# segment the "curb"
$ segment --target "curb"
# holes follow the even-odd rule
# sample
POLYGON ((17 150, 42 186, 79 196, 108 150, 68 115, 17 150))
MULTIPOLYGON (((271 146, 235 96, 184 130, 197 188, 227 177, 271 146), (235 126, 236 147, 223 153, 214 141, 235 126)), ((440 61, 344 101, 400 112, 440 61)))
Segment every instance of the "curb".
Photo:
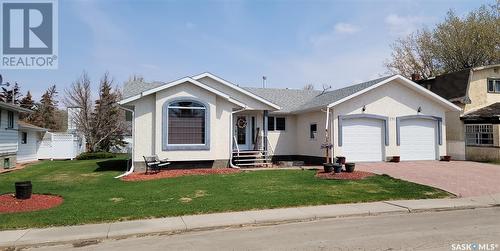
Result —
POLYGON ((474 206, 440 207, 424 209, 412 209, 386 201, 382 202, 395 207, 404 208, 408 212, 400 211, 387 211, 377 212, 359 213, 345 214, 326 216, 319 216, 279 220, 272 220, 258 221, 254 219, 252 223, 234 224, 225 224, 213 226, 188 228, 185 223, 183 229, 178 229, 163 231, 156 231, 137 233, 121 234, 110 236, 109 231, 112 223, 109 223, 108 231, 106 236, 90 238, 83 238, 71 240, 59 241, 37 242, 16 244, 20 239, 30 231, 29 230, 16 240, 13 245, 0 246, 0 250, 13 250, 31 247, 31 248, 60 245, 71 244, 75 247, 81 247, 100 243, 105 240, 119 240, 134 237, 139 237, 163 235, 173 235, 194 232, 198 232, 223 229, 235 229, 247 227, 252 227, 269 226, 294 223, 307 222, 329 219, 338 219, 354 217, 360 217, 386 215, 402 215, 418 213, 466 210, 478 209, 485 208, 500 207, 499 204, 478 205, 474 206))

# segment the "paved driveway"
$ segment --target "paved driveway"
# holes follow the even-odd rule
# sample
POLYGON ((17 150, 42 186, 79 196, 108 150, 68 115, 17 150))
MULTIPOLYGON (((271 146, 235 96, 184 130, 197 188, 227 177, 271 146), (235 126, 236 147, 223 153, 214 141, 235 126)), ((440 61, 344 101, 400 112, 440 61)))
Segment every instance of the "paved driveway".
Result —
POLYGON ((410 162, 390 163, 386 162, 370 163, 356 163, 356 170, 373 172, 379 174, 387 174, 393 177, 431 186, 439 188, 450 192, 462 197, 466 197, 477 196, 500 193, 500 165, 489 164, 465 161, 453 161, 449 162, 433 161, 408 161, 410 162))

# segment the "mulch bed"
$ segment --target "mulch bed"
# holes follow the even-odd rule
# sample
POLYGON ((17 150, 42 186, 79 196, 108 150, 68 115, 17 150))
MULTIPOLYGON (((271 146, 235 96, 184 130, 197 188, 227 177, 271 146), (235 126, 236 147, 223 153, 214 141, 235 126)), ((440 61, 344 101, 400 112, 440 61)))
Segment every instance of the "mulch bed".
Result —
POLYGON ((324 170, 318 170, 318 171, 315 176, 316 177, 321 179, 325 179, 346 180, 360 180, 365 178, 368 177, 376 175, 376 174, 369 172, 359 171, 355 171, 351 173, 346 172, 336 173, 332 172, 328 173, 324 172, 324 170))
POLYGON ((146 174, 143 172, 137 173, 133 173, 127 176, 121 178, 122 180, 127 181, 142 181, 159 179, 170 178, 192 175, 201 175, 224 174, 228 174, 237 173, 241 171, 239 169, 225 168, 219 168, 221 169, 213 168, 205 168, 201 169, 179 169, 163 170, 157 173, 146 174))
POLYGON ((58 206, 63 203, 63 198, 59 196, 53 195, 37 194, 33 194, 30 199, 20 200, 15 198, 14 194, 4 194, 0 196, 0 213, 9 213, 24 212, 44 210, 58 206))

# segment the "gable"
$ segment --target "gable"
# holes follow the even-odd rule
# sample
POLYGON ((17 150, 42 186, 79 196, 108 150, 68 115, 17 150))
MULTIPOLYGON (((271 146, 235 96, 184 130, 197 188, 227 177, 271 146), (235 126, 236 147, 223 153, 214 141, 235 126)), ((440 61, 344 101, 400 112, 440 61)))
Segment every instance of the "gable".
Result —
POLYGON ((349 100, 357 97, 367 92, 375 91, 382 86, 390 83, 393 84, 395 83, 406 87, 414 91, 416 93, 413 95, 419 95, 427 98, 429 102, 435 102, 439 104, 449 110, 461 111, 461 108, 452 103, 436 94, 421 86, 399 75, 396 75, 391 77, 370 86, 355 93, 328 105, 330 108, 338 105, 349 100))
POLYGON ((146 90, 136 95, 129 97, 118 102, 121 105, 129 103, 139 99, 143 97, 148 96, 167 89, 183 84, 191 84, 196 86, 209 92, 219 96, 234 104, 235 104, 241 107, 247 107, 247 105, 240 102, 234 99, 228 95, 218 90, 204 84, 198 81, 188 77, 164 84, 160 86, 146 90))
POLYGON ((449 109, 449 108, 436 100, 427 96, 423 95, 416 90, 411 88, 406 85, 402 84, 397 80, 392 80, 386 84, 382 85, 377 88, 373 89, 348 100, 337 105, 333 109, 334 112, 340 114, 358 114, 362 113, 371 114, 382 114, 389 117, 396 117, 404 115, 408 115, 421 114, 442 117, 442 114, 449 109))
POLYGON ((264 110, 272 110, 272 111, 280 109, 280 107, 274 103, 243 88, 236 85, 209 73, 204 73, 199 75, 193 76, 193 78, 213 88, 221 91, 238 100, 239 100, 247 105, 249 109, 264 110))
POLYGON ((183 78, 172 82, 159 84, 156 82, 152 84, 131 82, 133 83, 127 83, 125 87, 127 89, 126 93, 132 95, 118 102, 119 104, 123 105, 144 97, 175 86, 180 84, 187 83, 195 85, 219 96, 239 106, 247 109, 270 110, 272 111, 280 108, 279 106, 242 88, 208 73, 204 73, 196 76, 183 78))

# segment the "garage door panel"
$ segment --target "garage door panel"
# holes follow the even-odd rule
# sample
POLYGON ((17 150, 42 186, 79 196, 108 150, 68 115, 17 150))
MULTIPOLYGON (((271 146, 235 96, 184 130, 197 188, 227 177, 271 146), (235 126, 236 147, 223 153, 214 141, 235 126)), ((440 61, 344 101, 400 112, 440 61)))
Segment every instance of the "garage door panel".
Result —
POLYGON ((383 145, 382 141, 383 137, 383 125, 380 120, 370 119, 351 119, 343 121, 343 136, 342 155, 346 157, 347 161, 381 161, 383 157, 383 145))
POLYGON ((410 119, 401 121, 400 128, 400 154, 401 160, 436 160, 436 122, 432 120, 422 119, 410 119))

